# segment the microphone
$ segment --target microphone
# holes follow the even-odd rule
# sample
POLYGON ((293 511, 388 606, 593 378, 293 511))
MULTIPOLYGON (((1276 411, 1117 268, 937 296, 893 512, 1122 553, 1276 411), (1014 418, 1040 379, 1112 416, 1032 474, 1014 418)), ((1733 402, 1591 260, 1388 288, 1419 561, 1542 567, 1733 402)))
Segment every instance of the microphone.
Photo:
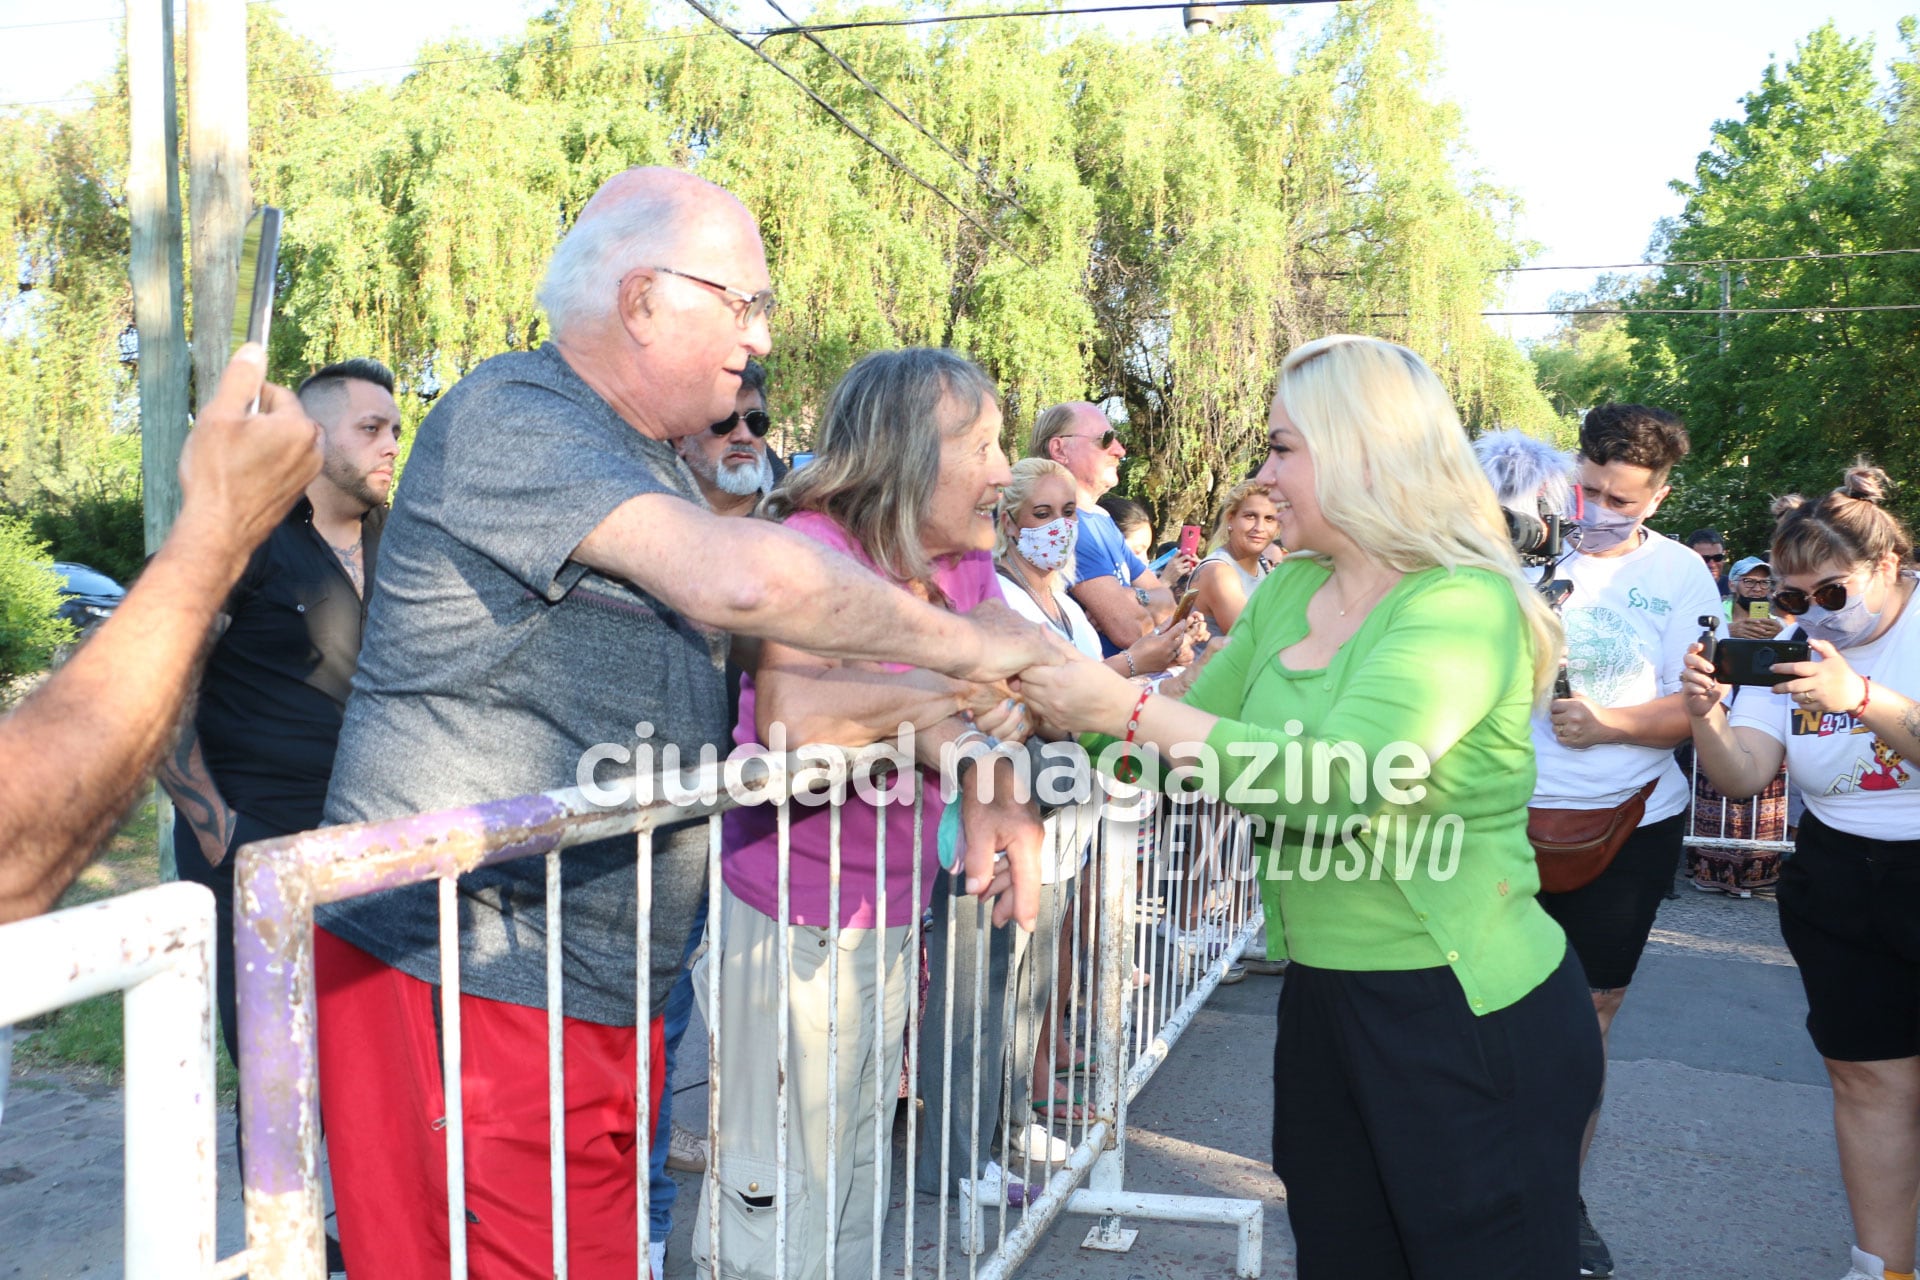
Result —
MULTIPOLYGON (((1509 429, 1485 433, 1472 444, 1476 457, 1493 487, 1502 506, 1533 519, 1535 513, 1564 514, 1571 507, 1573 458, 1549 443, 1516 430, 1509 429)), ((1511 514, 1508 522, 1518 541, 1520 531, 1513 526, 1511 514)))

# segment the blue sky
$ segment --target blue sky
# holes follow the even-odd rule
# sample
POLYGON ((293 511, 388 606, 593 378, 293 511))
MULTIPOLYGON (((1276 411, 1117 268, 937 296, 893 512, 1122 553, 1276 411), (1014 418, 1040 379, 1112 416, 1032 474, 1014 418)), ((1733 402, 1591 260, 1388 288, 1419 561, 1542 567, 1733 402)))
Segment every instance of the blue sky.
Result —
MULTIPOLYGON (((1770 60, 1790 58, 1796 40, 1830 17, 1846 35, 1873 37, 1881 67, 1900 49, 1895 25, 1902 14, 1920 14, 1920 0, 1615 0, 1552 4, 1533 0, 1426 0, 1425 7, 1443 42, 1443 94, 1462 105, 1473 166, 1523 199, 1517 231, 1541 246, 1535 262, 1546 264, 1634 262, 1642 257, 1655 220, 1681 208, 1667 183, 1688 176, 1715 120, 1733 115, 1770 60)), ((423 41, 460 31, 488 42, 513 35, 544 0, 273 0, 295 29, 335 49, 338 68, 402 65, 423 41)), ((0 103, 61 98, 111 66, 119 27, 107 18, 121 12, 114 0, 0 0, 0 103)), ((1544 308, 1552 292, 1590 286, 1593 273, 1542 273, 1514 276, 1504 306, 1522 311, 1544 308)), ((1131 34, 1176 31, 1177 10, 1099 19, 1131 34)), ((738 0, 742 22, 776 21, 758 0, 738 0)), ((1550 320, 1505 321, 1517 338, 1544 333, 1550 320)), ((1305 8, 1291 22, 1297 27, 1318 26, 1318 11, 1305 8)), ((979 8, 999 7, 1005 0, 980 0, 979 8)), ((797 16, 810 6, 787 4, 797 16)))

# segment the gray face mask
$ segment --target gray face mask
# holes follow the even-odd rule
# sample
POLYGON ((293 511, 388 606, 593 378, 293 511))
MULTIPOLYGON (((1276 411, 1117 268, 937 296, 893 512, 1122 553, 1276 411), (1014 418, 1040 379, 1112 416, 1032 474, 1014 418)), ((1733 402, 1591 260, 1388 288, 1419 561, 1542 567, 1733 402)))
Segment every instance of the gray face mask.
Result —
POLYGON ((1577 524, 1579 535, 1578 550, 1584 554, 1600 554, 1618 547, 1631 538, 1644 519, 1645 515, 1627 516, 1609 511, 1589 503, 1577 524))
POLYGON ((1851 600, 1838 611, 1829 611, 1814 603, 1799 620, 1800 626, 1810 639, 1823 640, 1842 650, 1857 646, 1878 627, 1884 610, 1868 612, 1863 593, 1851 600))

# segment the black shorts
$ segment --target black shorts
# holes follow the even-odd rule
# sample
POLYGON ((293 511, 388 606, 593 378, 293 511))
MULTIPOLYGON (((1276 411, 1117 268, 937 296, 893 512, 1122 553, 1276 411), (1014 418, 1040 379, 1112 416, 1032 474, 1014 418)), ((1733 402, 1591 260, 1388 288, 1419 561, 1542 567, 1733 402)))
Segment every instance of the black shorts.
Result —
POLYGON ((1593 990, 1620 989, 1630 984, 1649 936, 1660 902, 1673 884, 1684 834, 1685 813, 1641 826, 1630 836, 1607 868, 1589 885, 1564 893, 1541 893, 1538 899, 1543 908, 1562 926, 1593 990))
POLYGON ((1784 862, 1777 892, 1782 935, 1798 966, 1808 1002, 1807 1028, 1817 1050, 1826 1058, 1842 1061, 1888 1060, 1920 1055, 1920 841, 1878 841, 1836 830, 1807 813, 1799 826, 1795 854, 1784 862))

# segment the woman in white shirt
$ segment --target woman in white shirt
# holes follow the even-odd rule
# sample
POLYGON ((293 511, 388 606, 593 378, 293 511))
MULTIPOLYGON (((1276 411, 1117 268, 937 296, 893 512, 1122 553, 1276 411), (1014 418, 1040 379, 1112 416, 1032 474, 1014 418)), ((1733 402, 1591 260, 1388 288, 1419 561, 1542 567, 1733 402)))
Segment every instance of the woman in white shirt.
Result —
MULTIPOLYGON (((1077 486, 1069 470, 1050 459, 1026 458, 1013 465, 1013 480, 1003 489, 998 511, 995 559, 1003 593, 1011 607, 1030 620, 1053 629, 1090 657, 1101 658, 1098 633, 1082 608, 1065 592, 1070 580, 1064 570, 1072 563, 1077 531, 1077 486)), ((1189 663, 1196 628, 1177 628, 1145 635, 1124 651, 1103 661, 1126 676, 1143 676, 1189 663)))
POLYGON ((1199 593, 1195 610, 1207 619, 1212 637, 1225 636, 1232 628, 1257 584, 1284 555, 1286 549, 1275 546, 1277 510, 1265 484, 1251 479, 1234 487, 1226 496, 1210 551, 1195 572, 1191 584, 1199 593))
POLYGON ((1791 676, 1773 689, 1741 687, 1730 711, 1699 647, 1687 659, 1683 688, 1700 766, 1716 786, 1733 797, 1749 797, 1772 780, 1784 760, 1807 802, 1794 856, 1782 868, 1778 897, 1782 934, 1799 967, 1808 1002, 1808 1029, 1833 1081, 1836 1140, 1858 1241, 1846 1280, 1881 1280, 1915 1271, 1915 1204, 1920 1201, 1920 706, 1906 690, 1920 691, 1920 611, 1912 607, 1916 580, 1901 570, 1912 553, 1912 539, 1899 520, 1880 506, 1889 484, 1880 469, 1857 463, 1840 488, 1814 502, 1796 495, 1777 502, 1771 564, 1781 587, 1773 598, 1781 610, 1796 617, 1819 660, 1776 665, 1775 673, 1791 676))

